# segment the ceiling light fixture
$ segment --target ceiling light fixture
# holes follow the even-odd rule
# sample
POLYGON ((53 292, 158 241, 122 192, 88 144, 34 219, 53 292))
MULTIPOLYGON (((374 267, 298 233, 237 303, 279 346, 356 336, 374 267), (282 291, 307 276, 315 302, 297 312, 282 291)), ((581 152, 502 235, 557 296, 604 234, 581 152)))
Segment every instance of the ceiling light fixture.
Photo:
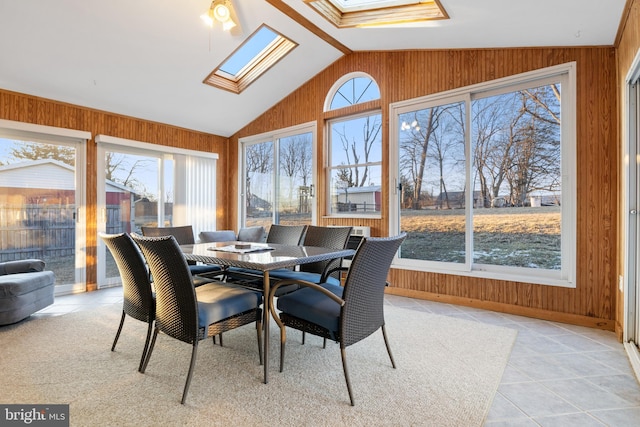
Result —
POLYGON ((237 16, 236 17, 235 9, 231 0, 213 0, 209 9, 205 14, 201 15, 201 17, 208 26, 213 27, 216 21, 221 23, 224 31, 229 31, 234 35, 238 35, 242 33, 237 16))

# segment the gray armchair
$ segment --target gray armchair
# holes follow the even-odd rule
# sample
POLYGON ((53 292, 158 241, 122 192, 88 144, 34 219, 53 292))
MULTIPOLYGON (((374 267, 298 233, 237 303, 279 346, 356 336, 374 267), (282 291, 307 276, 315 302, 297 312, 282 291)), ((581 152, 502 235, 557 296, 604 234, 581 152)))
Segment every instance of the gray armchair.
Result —
POLYGON ((54 303, 54 292, 55 276, 52 271, 45 271, 45 262, 38 259, 27 259, 25 260, 9 261, 0 263, 0 325, 6 325, 18 322, 28 317, 32 314, 54 303))

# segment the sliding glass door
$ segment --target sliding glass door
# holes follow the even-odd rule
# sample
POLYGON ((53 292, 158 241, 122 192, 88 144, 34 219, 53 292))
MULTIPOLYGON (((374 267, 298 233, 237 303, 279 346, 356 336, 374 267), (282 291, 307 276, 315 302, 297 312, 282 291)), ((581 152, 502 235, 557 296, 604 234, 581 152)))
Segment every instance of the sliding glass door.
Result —
MULTIPOLYGON (((172 224, 173 192, 172 160, 164 161, 161 157, 138 153, 106 149, 104 155, 105 167, 104 194, 105 205, 101 209, 101 221, 106 233, 141 232, 141 226, 168 226, 172 224)), ((98 263, 104 267, 105 285, 119 283, 120 279, 115 263, 110 253, 106 250, 105 257, 105 263, 98 263)))
MULTIPOLYGON (((196 237, 199 231, 215 230, 216 218, 215 200, 216 182, 215 154, 195 152, 131 141, 126 141, 100 135, 98 149, 98 230, 109 234, 126 232, 141 233, 141 226, 169 226, 192 225, 196 237)), ((98 238, 98 287, 119 285, 120 279, 114 259, 98 238)))
POLYGON ((46 269, 54 271, 56 278, 56 294, 84 290, 84 247, 78 247, 84 240, 84 222, 78 217, 83 208, 81 188, 84 181, 83 169, 79 172, 75 166, 85 164, 77 157, 82 143, 35 134, 30 138, 28 132, 15 133, 0 127, 0 262, 31 258, 42 259, 46 264, 46 269))

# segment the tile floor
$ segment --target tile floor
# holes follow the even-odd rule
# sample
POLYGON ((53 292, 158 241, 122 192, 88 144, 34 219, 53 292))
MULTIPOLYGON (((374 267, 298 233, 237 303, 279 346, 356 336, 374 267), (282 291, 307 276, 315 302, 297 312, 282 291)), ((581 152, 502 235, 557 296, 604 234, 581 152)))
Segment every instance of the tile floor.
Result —
MULTIPOLYGON (((388 295, 385 303, 396 306, 497 325, 518 330, 518 335, 507 367, 484 426, 494 427, 545 426, 579 427, 602 426, 622 427, 629 426, 640 426, 640 386, 635 377, 623 347, 617 340, 615 333, 465 307, 388 295)), ((65 314, 74 311, 90 309, 107 304, 121 304, 122 298, 121 287, 115 287, 94 292, 56 297, 55 304, 32 316, 33 318, 65 314)))

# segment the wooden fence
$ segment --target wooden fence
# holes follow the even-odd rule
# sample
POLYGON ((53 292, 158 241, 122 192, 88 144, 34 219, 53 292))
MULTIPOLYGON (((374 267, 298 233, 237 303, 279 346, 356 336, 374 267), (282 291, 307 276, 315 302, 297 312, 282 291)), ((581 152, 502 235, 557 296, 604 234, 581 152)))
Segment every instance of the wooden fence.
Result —
MULTIPOLYGON (((75 222, 76 210, 74 205, 61 206, 57 205, 24 205, 20 206, 2 205, 0 209, 0 262, 30 258, 48 259, 69 257, 75 255, 75 222)), ((107 233, 114 233, 127 231, 128 222, 120 220, 120 206, 107 206, 107 233)))

